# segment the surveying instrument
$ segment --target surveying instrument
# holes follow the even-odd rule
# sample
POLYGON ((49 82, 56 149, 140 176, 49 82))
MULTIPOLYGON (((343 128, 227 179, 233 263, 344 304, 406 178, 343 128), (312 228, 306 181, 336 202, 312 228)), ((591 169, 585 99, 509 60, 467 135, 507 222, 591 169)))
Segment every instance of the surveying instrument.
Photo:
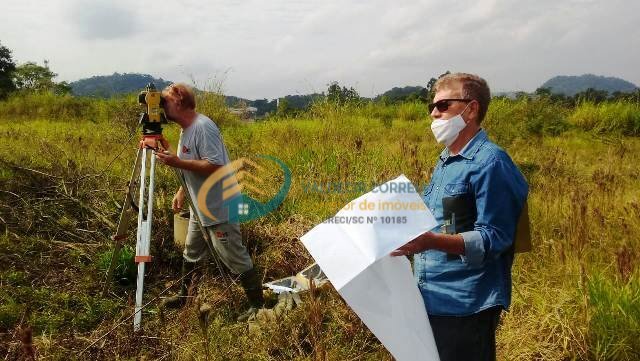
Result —
MULTIPOLYGON (((120 215, 116 233, 113 237, 115 244, 106 278, 103 294, 106 294, 119 254, 127 237, 127 232, 135 212, 137 212, 137 228, 135 262, 137 266, 136 298, 134 318, 134 331, 138 331, 141 325, 145 264, 152 261, 150 253, 150 243, 152 229, 156 158, 153 152, 168 150, 169 144, 162 134, 162 125, 168 122, 163 108, 165 101, 161 94, 155 87, 153 83, 149 83, 144 91, 139 94, 138 102, 145 107, 140 117, 138 126, 142 125, 142 134, 124 202, 120 215), (138 203, 133 202, 137 185, 138 203)), ((222 270, 211 245, 209 234, 204 230, 197 213, 191 212, 197 223, 218 267, 222 270)), ((183 188, 188 205, 194 210, 195 206, 192 200, 180 170, 173 168, 183 188)))

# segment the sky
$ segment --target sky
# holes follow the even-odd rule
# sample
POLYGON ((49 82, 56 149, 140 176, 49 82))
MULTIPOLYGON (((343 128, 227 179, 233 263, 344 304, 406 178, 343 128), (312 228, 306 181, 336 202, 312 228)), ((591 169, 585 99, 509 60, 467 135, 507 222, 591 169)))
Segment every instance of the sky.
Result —
POLYGON ((191 83, 202 89, 221 90, 226 94, 253 99, 324 91, 332 80, 355 88, 363 96, 377 95, 395 86, 422 85, 445 71, 476 73, 487 80, 493 92, 522 90, 533 91, 552 76, 591 74, 619 77, 640 86, 640 27, 638 23, 640 0, 545 0, 527 1, 489 0, 439 1, 289 0, 187 0, 157 1, 3 0, 0 15, 0 43, 12 50, 15 63, 49 60, 50 69, 58 74, 58 81, 72 81, 96 75, 109 75, 113 73, 143 73, 173 81, 191 83))

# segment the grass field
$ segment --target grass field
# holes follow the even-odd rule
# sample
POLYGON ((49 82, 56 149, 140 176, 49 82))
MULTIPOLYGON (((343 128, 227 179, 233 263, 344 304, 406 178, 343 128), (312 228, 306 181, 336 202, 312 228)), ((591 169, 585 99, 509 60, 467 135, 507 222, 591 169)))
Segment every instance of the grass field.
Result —
MULTIPOLYGON (((131 268, 133 240, 129 239, 108 295, 100 293, 112 243, 108 238, 113 232, 135 152, 137 107, 133 98, 102 100, 37 95, 12 98, 0 103, 0 265, 0 355, 12 360, 33 351, 42 359, 211 359, 276 359, 380 360, 392 358, 330 286, 305 295, 305 303, 277 320, 252 327, 234 321, 243 299, 242 291, 213 268, 203 272, 197 298, 183 311, 163 313, 153 301, 144 316, 144 333, 133 335, 131 324, 135 286, 126 281, 136 274, 131 268), (197 305, 205 299, 215 309, 207 323, 198 318, 197 305)), ((515 256, 512 309, 503 316, 498 333, 499 360, 640 360, 640 182, 637 157, 640 152, 640 104, 624 102, 562 106, 543 98, 534 100, 495 99, 484 124, 491 137, 509 152, 529 181, 534 252, 515 256)), ((268 280, 289 276, 313 261, 297 238, 360 194, 324 194, 304 192, 308 181, 381 183, 404 173, 416 184, 427 183, 441 147, 434 142, 423 104, 337 106, 322 102, 295 118, 273 118, 250 124, 240 122, 225 110, 221 97, 211 95, 199 100, 200 110, 218 121, 232 158, 268 153, 284 161, 292 171, 292 189, 283 204, 274 213, 243 226, 249 248, 268 280)), ((170 202, 178 183, 167 168, 159 166, 152 252, 156 258, 146 273, 146 300, 177 290, 166 290, 178 276, 181 253, 173 244, 170 202)), ((178 129, 174 123, 164 130, 172 145, 177 143, 178 129)))

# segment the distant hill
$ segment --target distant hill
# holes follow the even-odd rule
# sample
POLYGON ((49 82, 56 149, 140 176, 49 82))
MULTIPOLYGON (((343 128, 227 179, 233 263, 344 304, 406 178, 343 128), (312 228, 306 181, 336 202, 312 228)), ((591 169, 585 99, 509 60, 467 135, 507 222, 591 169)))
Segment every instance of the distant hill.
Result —
POLYGON ((134 92, 138 92, 144 89, 148 83, 153 82, 156 88, 160 90, 172 83, 161 78, 155 78, 149 74, 127 73, 113 73, 115 74, 104 76, 95 76, 83 79, 70 83, 73 94, 80 96, 84 96, 101 97, 105 98, 120 94, 124 94, 134 92))
MULTIPOLYGON (((74 95, 106 98, 118 95, 132 93, 136 93, 144 89, 148 83, 153 82, 157 89, 160 90, 173 82, 160 78, 156 78, 148 74, 128 73, 115 73, 111 75, 94 76, 76 81, 70 83, 74 95)), ((261 99, 251 100, 234 96, 226 96, 225 101, 228 106, 232 107, 245 106, 256 107, 258 116, 275 112, 277 104, 276 100, 261 99)), ((311 94, 307 95, 289 95, 285 96, 291 108, 298 109, 303 109, 308 107, 312 101, 318 98, 320 94, 311 94)))
POLYGON ((540 88, 550 88, 553 93, 561 93, 569 96, 573 96, 578 93, 591 88, 598 90, 603 90, 612 93, 617 91, 620 92, 633 92, 637 87, 636 85, 620 78, 612 77, 599 76, 591 74, 586 74, 579 76, 556 76, 546 81, 540 88))
POLYGON ((391 102, 403 101, 411 99, 409 98, 417 99, 422 96, 422 97, 426 97, 426 88, 421 86, 406 86, 402 87, 395 87, 375 97, 374 100, 378 101, 384 98, 391 102))

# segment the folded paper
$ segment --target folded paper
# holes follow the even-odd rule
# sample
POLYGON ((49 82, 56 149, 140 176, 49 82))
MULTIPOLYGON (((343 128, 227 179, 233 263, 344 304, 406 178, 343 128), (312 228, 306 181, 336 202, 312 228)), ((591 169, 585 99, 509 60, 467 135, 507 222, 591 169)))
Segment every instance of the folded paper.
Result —
POLYGON ((409 261, 404 257, 390 257, 389 253, 437 226, 436 221, 409 180, 403 175, 379 186, 348 204, 334 216, 315 227, 300 239, 336 289, 354 311, 397 360, 439 360, 435 343, 423 301, 412 273, 409 261))

